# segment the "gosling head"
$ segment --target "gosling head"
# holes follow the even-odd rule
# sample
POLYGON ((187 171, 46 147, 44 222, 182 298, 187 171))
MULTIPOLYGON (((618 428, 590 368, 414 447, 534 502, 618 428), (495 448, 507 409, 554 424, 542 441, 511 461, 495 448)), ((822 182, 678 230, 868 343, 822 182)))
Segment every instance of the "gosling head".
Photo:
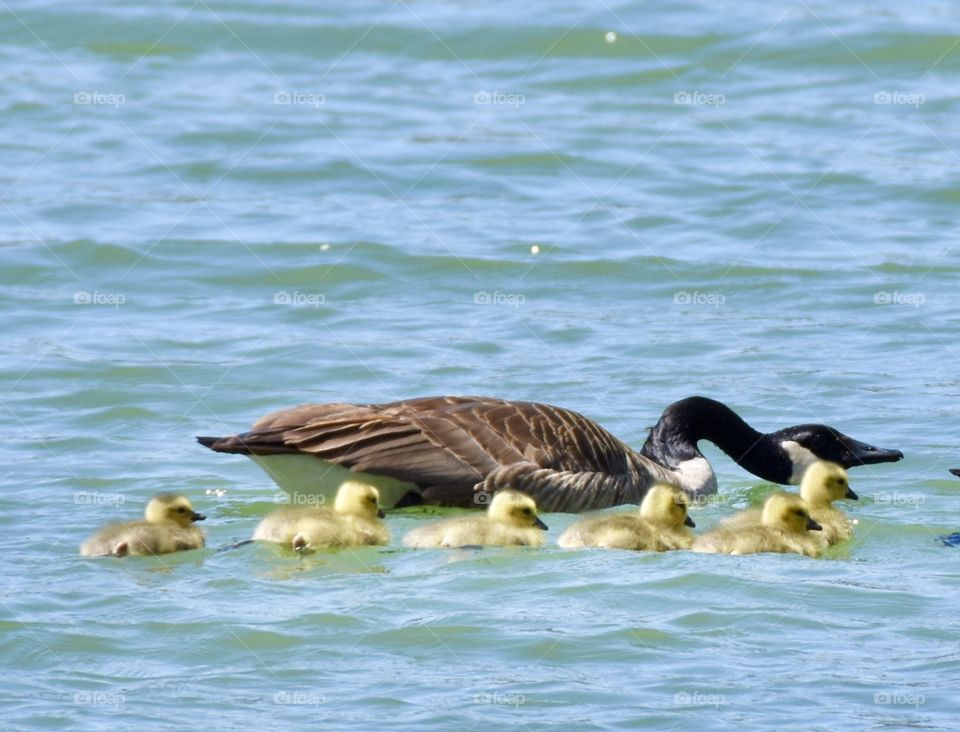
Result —
POLYGON ((802 533, 809 530, 818 531, 822 529, 821 525, 811 518, 805 501, 799 495, 781 492, 771 495, 765 502, 762 514, 762 523, 769 527, 778 529, 787 533, 802 533))
POLYGON ((688 516, 688 497, 676 487, 665 484, 656 484, 649 489, 641 502, 640 513, 643 518, 650 522, 667 526, 678 529, 682 526, 695 527, 695 522, 688 516))
POLYGON ((205 520, 205 516, 194 511, 190 502, 185 496, 177 494, 161 494, 151 498, 146 507, 145 514, 146 521, 153 523, 173 522, 184 528, 189 527, 193 522, 205 520))
POLYGON ((850 488, 847 472, 839 465, 833 462, 819 461, 810 466, 804 475, 800 489, 800 495, 810 504, 828 503, 837 500, 845 499, 858 500, 858 495, 850 488))
POLYGON ((488 517, 492 520, 519 528, 538 528, 545 531, 548 527, 538 518, 535 501, 528 496, 513 490, 503 490, 496 492, 487 510, 488 517))
POLYGON ((354 480, 344 482, 339 488, 334 503, 334 511, 338 514, 368 519, 383 518, 384 514, 379 505, 379 492, 374 486, 354 480))

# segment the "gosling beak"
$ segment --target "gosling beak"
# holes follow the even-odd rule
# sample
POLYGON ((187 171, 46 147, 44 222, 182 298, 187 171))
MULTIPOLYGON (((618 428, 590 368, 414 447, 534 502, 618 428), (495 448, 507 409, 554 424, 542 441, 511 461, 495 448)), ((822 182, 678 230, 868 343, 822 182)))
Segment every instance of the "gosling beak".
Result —
POLYGON ((206 516, 202 514, 196 512, 192 512, 191 519, 194 522, 198 521, 202 521, 206 519, 206 516))
POLYGON ((385 514, 383 510, 382 509, 378 509, 377 513, 377 517, 381 519, 385 519, 385 514))
POLYGON ((691 528, 695 528, 697 526, 696 525, 692 518, 688 515, 687 515, 684 522, 684 525, 691 528))
POLYGON ((537 517, 535 521, 535 527, 545 531, 549 529, 548 528, 546 524, 538 517, 537 517))
POLYGON ((846 492, 844 498, 852 500, 858 500, 859 498, 858 494, 855 493, 852 489, 848 488, 846 492))
POLYGON ((903 459, 903 453, 898 450, 880 448, 861 442, 850 439, 852 459, 843 461, 843 467, 848 468, 860 465, 866 465, 887 462, 895 462, 903 459))
POLYGON ((807 525, 807 530, 816 531, 822 531, 822 526, 811 518, 809 518, 807 525))

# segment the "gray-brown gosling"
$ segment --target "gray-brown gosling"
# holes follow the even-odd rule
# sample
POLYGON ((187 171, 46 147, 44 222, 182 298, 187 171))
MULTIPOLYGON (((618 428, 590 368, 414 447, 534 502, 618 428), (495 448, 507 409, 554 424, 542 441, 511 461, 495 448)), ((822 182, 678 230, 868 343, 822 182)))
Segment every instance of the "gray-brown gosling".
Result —
POLYGON ((690 530, 695 524, 688 514, 688 500, 685 494, 676 487, 665 484, 656 484, 645 495, 637 512, 611 514, 584 519, 570 526, 558 539, 559 546, 566 548, 592 547, 655 551, 664 551, 691 548, 695 537, 690 530))
POLYGON ((150 499, 146 506, 144 520, 108 524, 82 544, 79 552, 84 556, 149 556, 202 548, 205 544, 204 532, 193 523, 204 520, 205 516, 194 511, 190 502, 185 496, 177 494, 160 494, 150 499))
POLYGON ((495 492, 485 515, 449 519, 413 529, 404 537, 404 544, 409 547, 422 548, 448 548, 468 546, 543 546, 547 527, 538 517, 535 503, 532 498, 514 490, 506 489, 495 492))
MULTIPOLYGON (((845 499, 858 500, 858 496, 850 487, 847 472, 838 464, 826 461, 819 461, 814 463, 806 470, 799 489, 799 495, 806 501, 811 517, 822 526, 821 538, 830 546, 848 540, 852 535, 852 524, 844 513, 832 505, 833 501, 845 499)), ((750 509, 723 521, 723 525, 731 527, 757 523, 760 519, 761 509, 750 509)))
POLYGON ((798 553, 813 557, 819 556, 825 544, 818 536, 821 526, 810 517, 806 502, 797 494, 778 492, 770 496, 764 504, 759 522, 723 526, 699 536, 694 541, 693 550, 699 552, 742 554, 766 552, 798 553))
POLYGON ((252 539, 274 542, 301 552, 313 551, 324 548, 337 548, 387 544, 389 540, 389 531, 382 520, 383 513, 379 505, 379 492, 375 487, 362 482, 350 480, 343 483, 338 489, 333 508, 314 506, 281 508, 266 516, 255 529, 252 539))

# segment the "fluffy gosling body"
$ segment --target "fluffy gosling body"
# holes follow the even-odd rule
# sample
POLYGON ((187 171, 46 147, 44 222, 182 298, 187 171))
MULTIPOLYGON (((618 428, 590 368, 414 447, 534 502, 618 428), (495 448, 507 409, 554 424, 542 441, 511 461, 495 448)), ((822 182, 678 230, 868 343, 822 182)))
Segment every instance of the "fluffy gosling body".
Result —
POLYGON ((379 506, 379 493, 375 487, 358 481, 347 481, 340 486, 336 495, 333 508, 313 506, 280 508, 267 516, 257 525, 252 539, 275 542, 298 551, 305 552, 326 548, 336 548, 386 544, 389 540, 389 531, 382 520, 383 513, 379 506))
POLYGON ((404 544, 409 547, 422 548, 448 548, 468 546, 543 546, 547 527, 538 517, 535 502, 527 495, 508 489, 495 492, 485 515, 449 519, 413 529, 404 537, 404 544))
POLYGON ((205 546, 204 532, 193 523, 204 520, 205 516, 194 511, 190 502, 185 496, 177 494, 160 494, 150 499, 146 506, 144 520, 108 524, 81 545, 80 552, 83 556, 151 556, 201 548, 205 546))
POLYGON ((805 473, 800 489, 800 495, 807 502, 811 517, 822 526, 822 538, 829 546, 851 539, 853 532, 851 522, 845 514, 833 505, 834 501, 847 499, 858 500, 859 496, 850 488, 848 475, 844 468, 832 462, 820 461, 810 466, 805 473))
POLYGON ((714 553, 745 554, 766 552, 797 553, 812 557, 819 556, 825 544, 818 536, 821 526, 811 518, 806 502, 797 494, 779 492, 770 496, 764 504, 759 522, 722 526, 696 538, 693 545, 693 551, 714 553))
POLYGON ((592 547, 654 551, 665 551, 691 548, 695 537, 689 529, 696 526, 688 514, 688 500, 685 494, 674 486, 659 484, 652 486, 643 499, 638 511, 600 516, 585 519, 572 524, 560 537, 557 544, 564 548, 592 547))
MULTIPOLYGON (((830 546, 850 539, 853 533, 851 522, 843 512, 833 506, 834 501, 847 499, 858 500, 858 495, 850 488, 848 475, 845 469, 836 463, 825 461, 817 461, 807 469, 800 485, 799 494, 806 501, 811 517, 822 526, 820 537, 830 546)), ((722 521, 723 526, 735 527, 755 524, 760 521, 761 509, 750 509, 722 521)))

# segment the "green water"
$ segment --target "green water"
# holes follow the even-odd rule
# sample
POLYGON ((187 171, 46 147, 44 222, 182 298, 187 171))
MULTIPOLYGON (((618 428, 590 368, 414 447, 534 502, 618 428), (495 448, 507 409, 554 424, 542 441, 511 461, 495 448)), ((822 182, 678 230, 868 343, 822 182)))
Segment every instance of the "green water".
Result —
MULTIPOLYGON (((957 250, 959 9, 951 3, 492 3, 249 3, 0 3, 0 406, 6 428, 0 446, 0 666, 0 728, 19 730, 239 728, 410 729, 784 729, 955 728, 960 656, 957 551, 937 545, 935 535, 960 530, 957 431, 960 254, 957 250), (821 560, 558 550, 412 551, 399 546, 404 532, 431 516, 392 514, 390 547, 299 558, 265 547, 217 548, 249 536, 277 490, 252 462, 206 452, 192 436, 236 432, 269 410, 307 401, 384 401, 441 392, 548 401, 582 411, 637 447, 666 404, 694 393, 722 399, 760 429, 817 421, 907 455, 902 463, 854 469, 856 538, 821 560), (82 560, 78 544, 106 520, 137 517, 150 494, 184 491, 207 516, 208 549, 156 560, 82 560)), ((694 513, 703 528, 770 490, 710 448, 723 499, 694 513)), ((573 518, 546 514, 552 543, 573 518)))

